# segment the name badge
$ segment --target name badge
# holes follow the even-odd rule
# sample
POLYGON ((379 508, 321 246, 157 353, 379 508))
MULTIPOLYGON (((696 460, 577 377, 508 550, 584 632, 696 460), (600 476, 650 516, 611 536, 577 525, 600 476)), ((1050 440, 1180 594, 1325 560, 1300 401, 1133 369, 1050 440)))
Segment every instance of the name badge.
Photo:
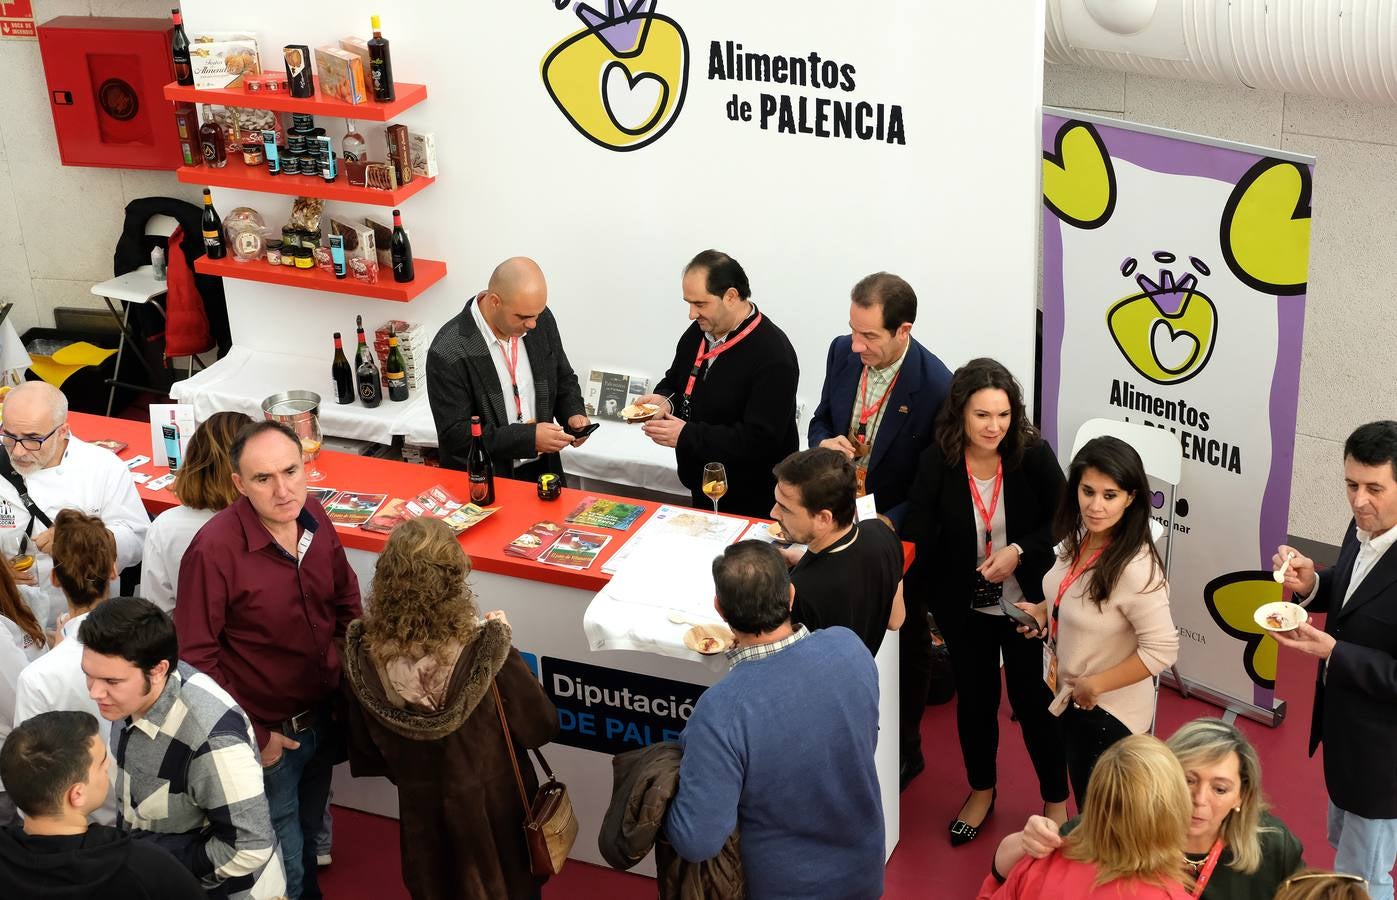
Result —
POLYGON ((1045 641, 1043 645, 1043 679, 1052 695, 1056 696, 1058 688, 1057 657, 1054 649, 1045 641))
POLYGON ((856 497, 856 518, 859 522, 877 518, 877 513, 874 494, 869 493, 856 497))

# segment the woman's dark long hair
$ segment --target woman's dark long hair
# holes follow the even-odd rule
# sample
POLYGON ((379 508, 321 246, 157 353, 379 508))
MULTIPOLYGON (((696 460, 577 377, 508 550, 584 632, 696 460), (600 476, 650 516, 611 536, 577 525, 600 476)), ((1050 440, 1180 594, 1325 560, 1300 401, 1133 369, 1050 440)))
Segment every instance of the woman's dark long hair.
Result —
POLYGON ((1081 448, 1072 461, 1054 521, 1054 537, 1062 542, 1061 558, 1069 561, 1078 557, 1086 535, 1080 512, 1079 486, 1086 469, 1094 469, 1114 481, 1120 489, 1135 494, 1109 536, 1109 543, 1092 571, 1085 593, 1098 607, 1107 600, 1125 568, 1144 547, 1152 561, 1148 585, 1152 590, 1163 573, 1163 565, 1154 546, 1150 529, 1151 489, 1140 457, 1131 445, 1114 436, 1101 436, 1091 440, 1081 448))
POLYGON ((48 638, 28 605, 23 599, 18 590, 10 566, 0 563, 0 615, 10 620, 41 649, 48 648, 48 638))
POLYGON ((1021 463, 1025 450, 1039 443, 1039 433, 1027 416, 1021 387, 1012 374, 998 361, 988 358, 977 358, 958 368, 954 373, 947 396, 941 407, 936 424, 936 438, 948 466, 961 466, 968 442, 965 433, 965 409, 972 396, 980 390, 995 389, 1005 391, 1011 408, 1011 422, 999 446, 999 454, 1006 470, 1012 470, 1021 463))

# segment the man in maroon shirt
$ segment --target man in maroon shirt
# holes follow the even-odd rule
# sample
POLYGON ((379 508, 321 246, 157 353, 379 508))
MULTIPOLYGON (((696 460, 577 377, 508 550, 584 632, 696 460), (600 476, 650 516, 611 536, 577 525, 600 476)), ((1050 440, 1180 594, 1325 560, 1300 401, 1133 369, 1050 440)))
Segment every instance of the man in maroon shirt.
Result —
POLYGON ((290 428, 267 421, 245 425, 229 448, 234 482, 243 497, 209 521, 195 537, 181 563, 175 617, 182 658, 217 681, 233 696, 251 720, 260 750, 268 802, 285 863, 289 898, 319 898, 314 845, 330 788, 335 742, 329 702, 340 681, 338 644, 349 622, 362 614, 358 584, 330 520, 318 502, 308 503, 300 442, 290 428))

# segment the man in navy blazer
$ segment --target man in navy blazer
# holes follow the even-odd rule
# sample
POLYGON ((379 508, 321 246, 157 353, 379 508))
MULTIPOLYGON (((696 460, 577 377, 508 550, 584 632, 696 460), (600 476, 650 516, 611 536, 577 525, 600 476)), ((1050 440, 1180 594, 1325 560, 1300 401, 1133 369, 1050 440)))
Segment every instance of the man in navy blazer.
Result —
POLYGON ((1273 561, 1278 570, 1289 557, 1290 567, 1284 584, 1313 612, 1328 612, 1323 630, 1305 622, 1293 631, 1273 634, 1278 643, 1319 658, 1309 746, 1310 756, 1323 742, 1325 783, 1329 795, 1327 837, 1336 850, 1334 869, 1366 878, 1373 900, 1392 900, 1395 892, 1391 872, 1397 856, 1397 759, 1392 748, 1397 739, 1397 553, 1390 548, 1397 539, 1397 421, 1379 421, 1360 426, 1344 445, 1344 478, 1354 519, 1347 530, 1335 566, 1317 574, 1312 560, 1284 545, 1273 561))
POLYGON ((836 338, 830 346, 820 400, 807 431, 810 446, 833 448, 856 460, 864 480, 864 492, 874 494, 876 508, 900 528, 921 453, 933 440, 936 417, 948 391, 951 375, 945 364, 911 336, 917 305, 916 295, 905 279, 882 271, 860 280, 851 291, 850 334, 836 338))

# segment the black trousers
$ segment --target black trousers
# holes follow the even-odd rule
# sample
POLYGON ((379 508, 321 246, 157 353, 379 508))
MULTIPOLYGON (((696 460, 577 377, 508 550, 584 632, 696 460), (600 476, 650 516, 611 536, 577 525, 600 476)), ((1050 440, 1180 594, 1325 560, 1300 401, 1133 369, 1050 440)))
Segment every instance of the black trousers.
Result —
POLYGON ((1105 751, 1118 740, 1131 734, 1130 729, 1101 707, 1085 710, 1070 704, 1058 719, 1058 727, 1066 754, 1068 771, 1079 813, 1084 804, 1090 775, 1096 762, 1105 751))
POLYGON ((925 710, 930 683, 933 645, 928 622, 927 596, 919 563, 915 561, 904 582, 905 621, 897 636, 900 646, 899 680, 900 690, 900 756, 903 761, 921 754, 920 723, 925 710))
POLYGON ((1004 684, 1040 785, 1043 802, 1064 802, 1068 795, 1067 766, 1063 745, 1048 708, 1053 699, 1042 677, 1042 643, 1019 634, 1009 616, 984 614, 970 609, 966 608, 939 610, 936 617, 949 651, 957 689, 957 729, 967 777, 972 790, 989 790, 997 784, 998 714, 1001 694, 1000 663, 1002 655, 1004 684))

